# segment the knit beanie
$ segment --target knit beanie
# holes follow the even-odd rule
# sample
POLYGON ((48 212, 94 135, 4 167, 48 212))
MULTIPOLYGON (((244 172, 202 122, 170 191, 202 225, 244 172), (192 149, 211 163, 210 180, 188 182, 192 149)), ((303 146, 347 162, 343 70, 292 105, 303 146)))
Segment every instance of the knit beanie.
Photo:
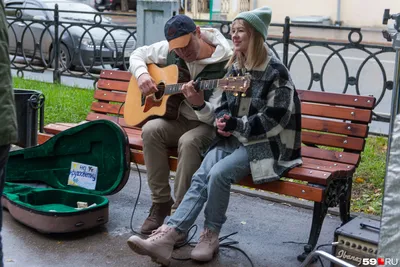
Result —
POLYGON ((266 6, 264 7, 258 8, 250 11, 242 12, 237 15, 234 20, 241 19, 245 20, 247 22, 255 28, 255 30, 259 32, 263 36, 264 40, 267 38, 268 30, 271 20, 272 12, 271 8, 270 8, 266 6))

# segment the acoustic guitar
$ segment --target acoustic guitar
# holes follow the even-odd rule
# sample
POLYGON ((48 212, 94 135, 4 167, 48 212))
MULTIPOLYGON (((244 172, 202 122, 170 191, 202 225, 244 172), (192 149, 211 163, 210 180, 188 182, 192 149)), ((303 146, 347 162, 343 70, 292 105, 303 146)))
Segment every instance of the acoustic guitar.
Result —
MULTIPOLYGON (((147 65, 150 76, 154 79, 157 86, 158 92, 147 96, 143 96, 138 86, 136 78, 132 75, 128 88, 124 111, 124 119, 127 124, 133 126, 140 126, 150 119, 158 117, 163 117, 167 119, 177 119, 179 115, 179 109, 180 105, 185 98, 181 92, 181 88, 184 83, 177 83, 178 79, 178 67, 175 65, 171 65, 161 68, 154 64, 147 65)), ((212 90, 216 88, 220 88, 226 91, 231 91, 239 93, 245 93, 249 87, 251 76, 248 74, 244 76, 228 77, 220 79, 210 80, 205 80, 197 82, 196 87, 200 90, 212 90)))

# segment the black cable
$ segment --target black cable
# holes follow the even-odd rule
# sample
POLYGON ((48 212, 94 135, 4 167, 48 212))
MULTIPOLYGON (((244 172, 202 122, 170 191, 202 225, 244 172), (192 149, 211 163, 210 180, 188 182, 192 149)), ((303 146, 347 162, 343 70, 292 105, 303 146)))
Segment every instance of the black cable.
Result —
MULTIPOLYGON (((233 232, 233 233, 220 237, 219 240, 220 244, 219 245, 220 248, 228 248, 236 250, 242 253, 249 261, 252 267, 254 267, 254 265, 251 259, 246 253, 245 251, 235 246, 232 246, 237 244, 240 242, 236 241, 232 240, 233 241, 225 241, 227 242, 221 243, 221 242, 233 235, 237 234, 239 232, 233 232)), ((172 259, 182 261, 187 261, 192 259, 190 258, 180 258, 172 257, 172 259)), ((192 247, 193 247, 199 242, 187 242, 188 245, 192 247)), ((196 232, 197 230, 197 225, 194 225, 189 229, 193 228, 193 226, 196 226, 196 232)), ((178 246, 180 247, 184 246, 182 245, 183 246, 178 246)), ((192 236, 193 237, 194 233, 192 236)))
MULTIPOLYGON (((130 228, 132 232, 136 235, 140 236, 143 238, 147 238, 147 236, 140 233, 134 230, 132 225, 133 219, 138 202, 141 192, 142 184, 142 180, 140 171, 137 163, 135 162, 136 167, 139 177, 139 188, 138 193, 133 209, 130 221, 130 228)), ((119 126, 119 121, 121 114, 121 110, 125 103, 125 102, 126 101, 122 102, 118 110, 117 117, 117 123, 119 126)))
POLYGON ((132 232, 136 235, 143 237, 141 238, 146 238, 147 236, 135 231, 133 228, 132 224, 134 215, 138 202, 141 193, 142 181, 141 174, 137 163, 135 162, 133 163, 135 163, 139 178, 139 188, 138 193, 133 209, 130 221, 130 228, 132 232))
POLYGON ((119 125, 120 114, 121 116, 120 112, 125 103, 125 101, 123 102, 122 103, 119 108, 118 112, 117 116, 118 114, 117 119, 117 124, 119 125))
POLYGON ((281 243, 288 244, 294 244, 305 245, 309 243, 301 242, 289 241, 285 241, 281 243))

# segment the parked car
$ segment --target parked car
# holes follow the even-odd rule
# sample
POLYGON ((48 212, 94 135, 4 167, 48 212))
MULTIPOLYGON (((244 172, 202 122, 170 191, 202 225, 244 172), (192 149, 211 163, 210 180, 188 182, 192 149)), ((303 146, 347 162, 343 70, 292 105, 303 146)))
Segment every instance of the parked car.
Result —
POLYGON ((60 24, 59 29, 60 47, 59 60, 61 68, 72 68, 75 66, 89 66, 110 64, 117 67, 129 62, 129 56, 135 48, 136 44, 135 40, 128 31, 120 29, 113 29, 111 20, 109 18, 102 16, 95 17, 95 14, 81 13, 72 13, 67 11, 98 12, 87 4, 69 0, 6 0, 5 5, 9 27, 9 49, 11 54, 22 56, 26 58, 38 58, 54 67, 55 63, 54 59, 54 39, 55 33, 54 20, 54 11, 50 10, 32 10, 24 8, 54 9, 58 3, 60 24), (95 20, 98 22, 101 17, 101 24, 95 24, 95 20))
MULTIPOLYGON (((95 8, 100 11, 109 10, 115 10, 120 11, 121 9, 121 0, 95 0, 95 8)), ((135 0, 127 0, 128 2, 128 6, 129 10, 133 10, 136 11, 137 1, 135 0)))

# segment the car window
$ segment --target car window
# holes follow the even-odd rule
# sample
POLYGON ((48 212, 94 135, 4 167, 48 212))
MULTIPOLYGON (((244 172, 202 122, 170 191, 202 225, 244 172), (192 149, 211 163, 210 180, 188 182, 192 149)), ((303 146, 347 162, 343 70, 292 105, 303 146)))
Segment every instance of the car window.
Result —
POLYGON ((17 2, 19 3, 12 3, 6 4, 5 8, 6 16, 16 17, 14 16, 16 16, 16 12, 18 8, 22 8, 23 7, 23 3, 21 2, 17 2))
POLYGON ((65 12, 68 11, 72 11, 93 12, 98 12, 90 6, 86 4, 72 1, 70 2, 46 2, 47 7, 51 9, 55 9, 55 4, 58 4, 58 9, 60 10, 59 15, 61 19, 85 20, 89 20, 92 21, 94 20, 94 16, 93 14, 81 13, 75 13, 65 12))
MULTIPOLYGON (((46 13, 42 10, 30 10, 24 9, 23 12, 23 18, 26 19, 31 19, 35 16, 42 16, 46 18, 46 13)), ((41 6, 31 3, 27 3, 25 6, 25 8, 42 8, 41 6)))

